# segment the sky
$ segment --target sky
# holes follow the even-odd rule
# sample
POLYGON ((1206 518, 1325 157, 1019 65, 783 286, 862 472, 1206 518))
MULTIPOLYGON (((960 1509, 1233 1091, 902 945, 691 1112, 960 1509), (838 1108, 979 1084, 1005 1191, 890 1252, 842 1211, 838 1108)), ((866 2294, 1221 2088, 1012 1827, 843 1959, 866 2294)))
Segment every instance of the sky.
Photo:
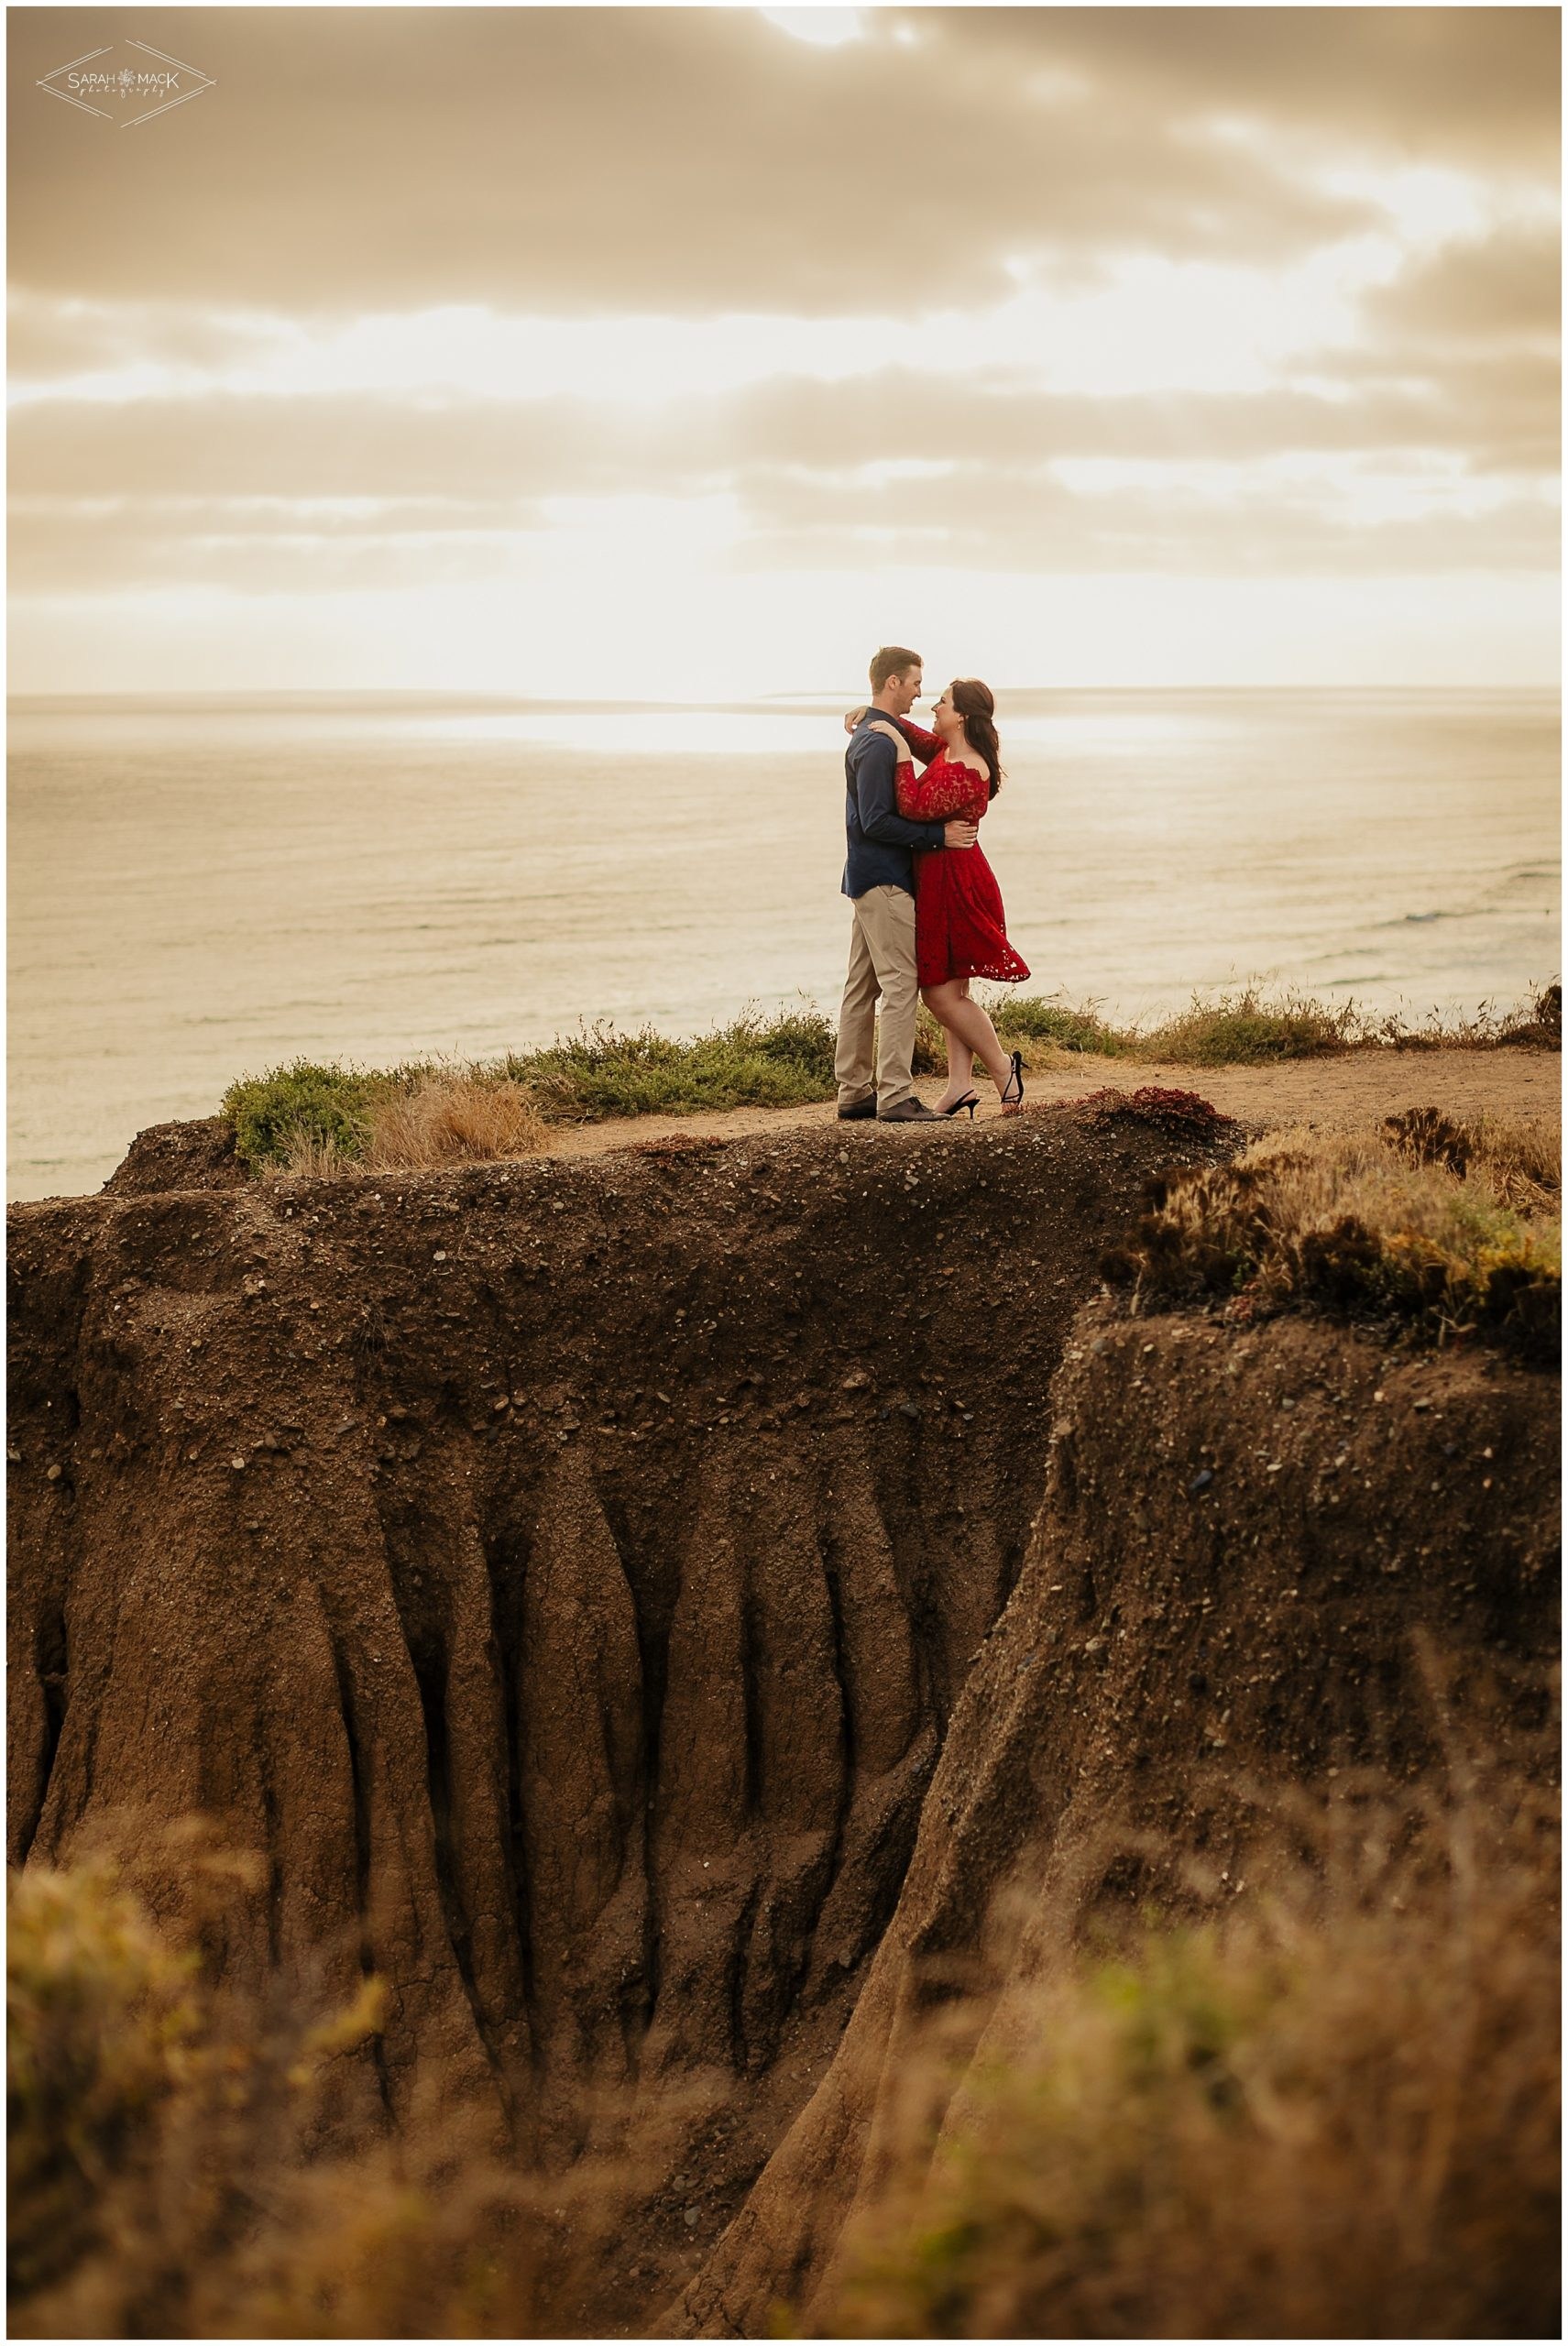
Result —
POLYGON ((9 44, 11 691, 398 689, 664 700, 853 688, 880 641, 920 649, 931 671, 1018 685, 1550 685, 1559 673, 1559 16, 1556 8, 884 8, 11 9, 9 44), (104 97, 60 74, 179 71, 167 96, 104 97))

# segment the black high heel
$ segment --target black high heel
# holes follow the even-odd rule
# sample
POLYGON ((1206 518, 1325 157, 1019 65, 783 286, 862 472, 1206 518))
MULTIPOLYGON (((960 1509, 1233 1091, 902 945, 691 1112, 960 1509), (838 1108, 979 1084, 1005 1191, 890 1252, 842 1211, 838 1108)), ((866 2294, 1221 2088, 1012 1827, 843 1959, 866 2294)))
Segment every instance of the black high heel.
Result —
POLYGON ((978 1094, 971 1091, 940 1112, 944 1116, 951 1117, 966 1108, 972 1123, 979 1102, 978 1094))
POLYGON ((1023 1063, 1021 1051, 1015 1049, 1011 1056, 1011 1065, 1009 1077, 1001 1095, 1001 1105, 1021 1105, 1024 1098, 1024 1084, 1023 1063), (1015 1093, 1013 1088, 1014 1082, 1017 1087, 1015 1093))

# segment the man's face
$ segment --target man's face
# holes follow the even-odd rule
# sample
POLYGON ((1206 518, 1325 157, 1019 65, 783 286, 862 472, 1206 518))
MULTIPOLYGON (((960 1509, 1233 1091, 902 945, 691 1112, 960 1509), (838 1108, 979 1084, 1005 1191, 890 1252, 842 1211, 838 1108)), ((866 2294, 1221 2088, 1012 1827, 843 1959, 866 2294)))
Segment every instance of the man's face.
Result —
POLYGON ((919 695, 923 680, 923 669, 917 665, 908 669, 889 681, 893 698, 893 713, 898 716, 906 716, 919 695))

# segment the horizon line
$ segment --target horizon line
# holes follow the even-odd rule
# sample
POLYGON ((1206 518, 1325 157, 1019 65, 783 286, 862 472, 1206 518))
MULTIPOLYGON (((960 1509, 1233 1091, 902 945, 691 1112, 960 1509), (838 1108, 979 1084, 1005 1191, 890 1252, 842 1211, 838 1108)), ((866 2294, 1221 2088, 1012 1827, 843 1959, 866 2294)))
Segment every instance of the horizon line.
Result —
MULTIPOLYGON (((579 707, 609 710, 664 708, 674 711, 729 709, 757 704, 816 703, 839 698, 839 687, 685 696, 520 694, 455 686, 288 686, 244 685, 204 687, 170 685, 159 688, 7 690, 6 707, 45 702, 159 703, 170 702, 314 701, 436 702, 555 710, 579 707)), ((1433 685, 1430 680, 1332 683, 1327 681, 1252 684, 1221 682, 1082 684, 1011 684, 995 686, 996 695, 1081 694, 1279 693, 1452 694, 1519 692, 1561 695, 1562 677, 1433 685)))

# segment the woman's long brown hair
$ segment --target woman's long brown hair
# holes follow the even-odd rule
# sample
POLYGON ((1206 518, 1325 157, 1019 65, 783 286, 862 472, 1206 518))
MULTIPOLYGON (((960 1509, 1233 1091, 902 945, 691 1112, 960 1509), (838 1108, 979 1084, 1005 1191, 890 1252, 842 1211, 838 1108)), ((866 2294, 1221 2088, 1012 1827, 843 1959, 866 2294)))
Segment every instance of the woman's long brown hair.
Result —
POLYGON ((998 736, 994 721, 994 699, 988 686, 977 678, 954 680, 950 687, 955 710, 964 718, 967 740, 985 761, 989 776, 989 798, 994 799, 1003 779, 998 736))

